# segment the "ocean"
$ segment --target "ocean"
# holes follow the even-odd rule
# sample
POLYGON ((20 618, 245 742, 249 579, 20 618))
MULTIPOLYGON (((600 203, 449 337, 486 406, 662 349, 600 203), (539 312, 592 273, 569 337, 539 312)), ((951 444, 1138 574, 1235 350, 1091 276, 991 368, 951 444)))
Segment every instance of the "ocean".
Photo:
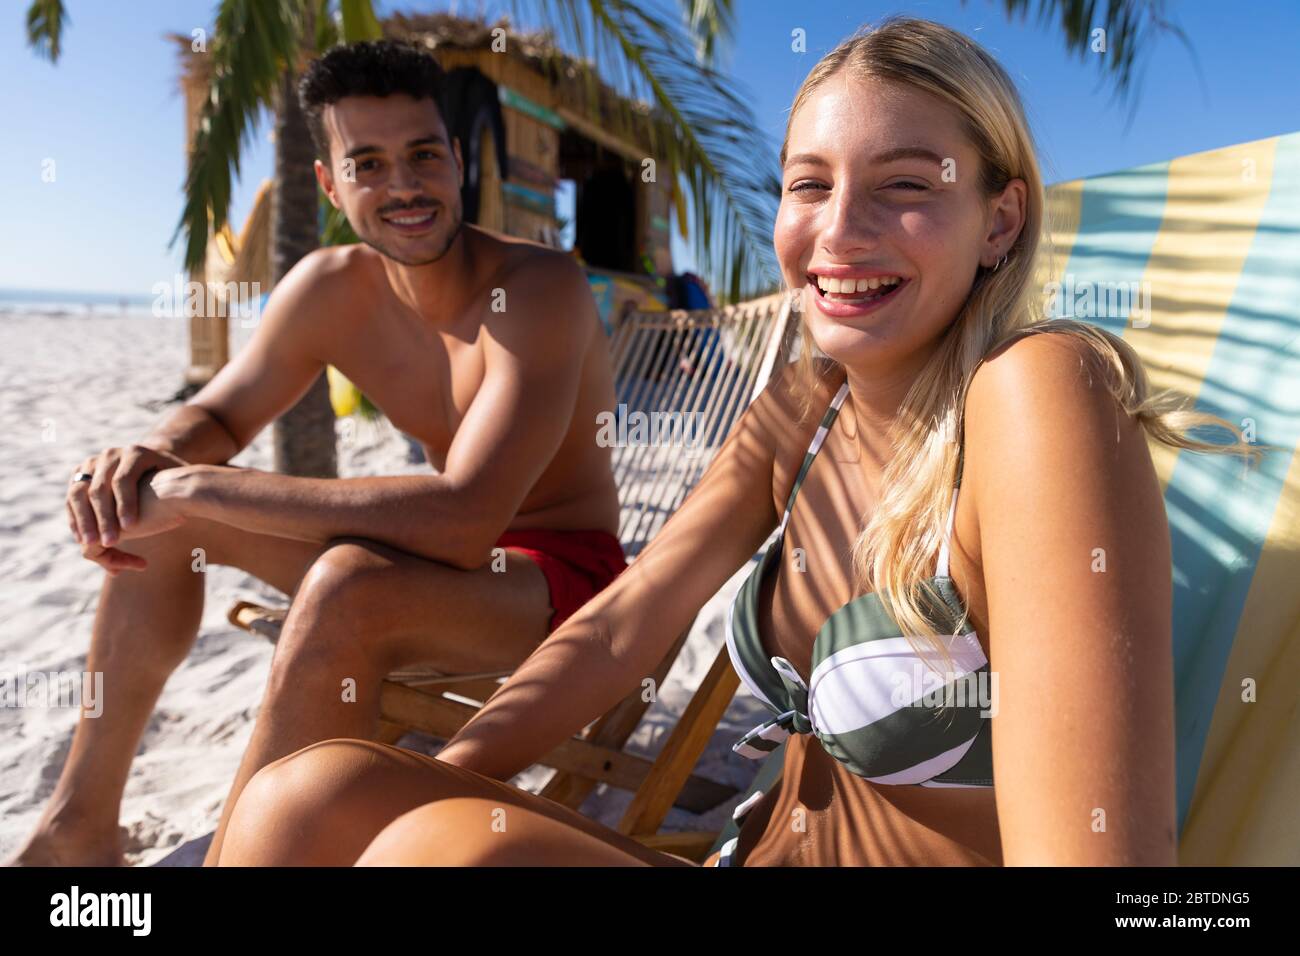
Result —
POLYGON ((83 317, 102 314, 114 316, 131 315, 152 316, 152 309, 156 297, 150 294, 137 294, 52 290, 0 289, 0 316, 17 313, 55 316, 72 316, 83 317))

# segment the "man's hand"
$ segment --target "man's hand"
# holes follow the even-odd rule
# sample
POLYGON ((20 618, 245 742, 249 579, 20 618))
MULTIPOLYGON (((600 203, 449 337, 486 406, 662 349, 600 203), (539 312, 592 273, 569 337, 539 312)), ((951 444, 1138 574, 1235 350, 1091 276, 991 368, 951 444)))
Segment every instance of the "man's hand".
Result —
POLYGON ((190 488, 197 480, 197 473, 213 466, 188 465, 180 467, 148 471, 139 483, 138 516, 129 526, 122 529, 121 540, 135 539, 156 535, 181 526, 189 516, 183 507, 190 488))
POLYGON ((149 471, 182 467, 187 463, 174 455, 141 445, 111 449, 84 461, 77 472, 91 476, 89 481, 72 481, 66 500, 70 526, 86 557, 112 570, 113 557, 107 563, 100 558, 113 555, 139 559, 118 551, 113 547, 122 536, 123 529, 131 530, 139 515, 140 479, 149 471))

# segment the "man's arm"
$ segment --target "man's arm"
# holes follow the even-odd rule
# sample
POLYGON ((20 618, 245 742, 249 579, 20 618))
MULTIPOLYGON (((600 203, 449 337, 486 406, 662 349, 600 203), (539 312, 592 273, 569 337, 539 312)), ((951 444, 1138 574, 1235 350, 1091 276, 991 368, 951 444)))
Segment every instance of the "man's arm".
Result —
POLYGON ((328 290, 339 281, 340 257, 318 252, 305 258, 276 286, 251 341, 189 402, 167 416, 136 445, 108 449, 84 461, 78 470, 93 475, 91 481, 72 484, 67 501, 70 525, 86 556, 112 570, 143 568, 143 559, 112 548, 125 530, 133 532, 139 515, 139 488, 141 476, 152 470, 171 470, 190 464, 213 464, 226 461, 245 447, 258 431, 302 396, 323 368, 316 341, 333 297, 328 290))
POLYGON ((341 536, 363 537, 462 568, 480 567, 551 460, 569 429, 579 389, 582 366, 595 325, 590 314, 595 307, 577 266, 557 256, 537 257, 518 268, 508 281, 507 311, 490 315, 485 328, 485 368, 483 381, 454 437, 441 475, 311 479, 232 469, 194 468, 155 478, 154 488, 162 499, 178 499, 183 512, 257 532, 318 542, 341 536))
MULTIPOLYGON (((712 595, 760 548, 780 518, 772 492, 778 447, 786 447, 782 469, 790 484, 817 419, 799 427, 795 368, 789 365, 777 374, 737 423, 698 484, 629 568, 572 616, 517 668, 511 677, 437 755, 437 759, 499 780, 507 780, 543 757, 615 705, 653 673, 671 643, 712 595)), ((821 393, 813 400, 819 409, 832 395, 821 393)))
POLYGON ((323 343, 350 290, 344 250, 319 249, 305 257, 275 286, 252 338, 186 406, 192 416, 206 415, 227 437, 226 443, 201 444, 211 430, 177 436, 184 450, 196 454, 187 460, 194 464, 221 464, 247 446, 264 427, 299 401, 323 371, 325 364, 323 343))

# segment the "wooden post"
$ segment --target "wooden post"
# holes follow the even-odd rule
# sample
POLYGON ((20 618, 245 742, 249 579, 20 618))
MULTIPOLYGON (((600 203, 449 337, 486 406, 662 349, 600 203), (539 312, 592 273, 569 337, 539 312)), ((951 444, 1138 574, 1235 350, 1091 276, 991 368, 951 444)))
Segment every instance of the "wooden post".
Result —
MULTIPOLYGON (((204 294, 204 314, 189 318, 190 344, 190 362, 184 373, 184 380, 187 385, 201 386, 207 383, 229 359, 229 326, 227 316, 207 315, 207 304, 209 297, 204 294)), ((183 54, 184 69, 181 80, 185 103, 185 147, 188 167, 194 137, 207 93, 206 72, 195 69, 195 57, 202 54, 183 54)), ((206 271, 201 268, 190 273, 188 281, 206 284, 206 271)), ((183 302, 187 299, 182 291, 178 299, 183 302)))

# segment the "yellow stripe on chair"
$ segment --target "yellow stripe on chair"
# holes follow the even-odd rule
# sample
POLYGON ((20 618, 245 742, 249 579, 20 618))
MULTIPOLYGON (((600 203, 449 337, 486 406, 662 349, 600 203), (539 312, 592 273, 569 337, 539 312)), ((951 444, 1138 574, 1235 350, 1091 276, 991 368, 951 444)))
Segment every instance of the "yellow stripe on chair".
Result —
POLYGON ((1180 844, 1180 863, 1187 865, 1296 865, 1300 838, 1300 815, 1296 808, 1296 794, 1300 792, 1300 710, 1295 705, 1300 679, 1300 597, 1295 586, 1300 580, 1300 450, 1292 456, 1285 484, 1256 568, 1217 699, 1192 802, 1180 844), (1243 702, 1243 684, 1247 679, 1255 682, 1255 701, 1243 702))
MULTIPOLYGON (((1192 400, 1197 398, 1271 188, 1274 157, 1277 137, 1177 158, 1169 163, 1164 215, 1143 278, 1152 292, 1149 325, 1129 323, 1123 335, 1141 356, 1155 390, 1169 389, 1192 400)), ((1178 451, 1152 441, 1151 448, 1163 493, 1173 472, 1178 451)))

